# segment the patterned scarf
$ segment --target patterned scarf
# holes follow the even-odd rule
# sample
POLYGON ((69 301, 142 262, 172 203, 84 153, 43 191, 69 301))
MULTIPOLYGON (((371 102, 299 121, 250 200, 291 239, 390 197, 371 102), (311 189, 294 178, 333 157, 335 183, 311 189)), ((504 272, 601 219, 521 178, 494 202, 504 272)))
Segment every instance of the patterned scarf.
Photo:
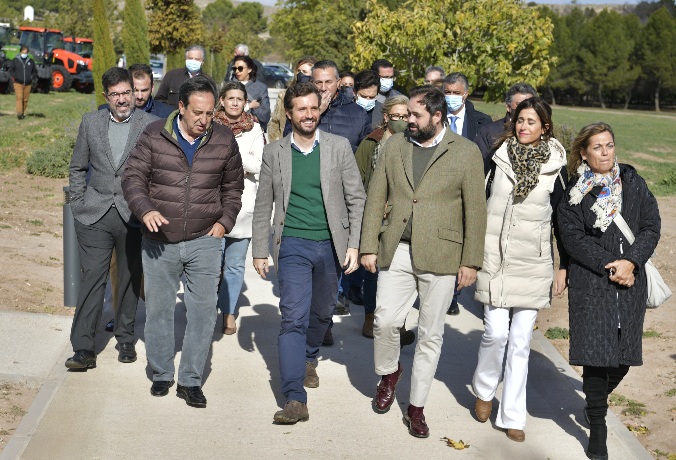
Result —
POLYGON ((214 115, 214 121, 220 124, 228 127, 232 130, 234 135, 236 136, 242 132, 247 132, 254 128, 254 123, 258 121, 254 116, 248 113, 243 113, 241 117, 237 121, 233 122, 228 118, 223 110, 218 110, 214 115))
POLYGON ((580 203, 585 195, 591 191, 594 187, 601 186, 601 191, 591 209, 596 214, 597 218, 594 227, 599 228, 604 232, 622 208, 622 187, 619 166, 615 158, 614 166, 611 171, 606 175, 593 173, 586 161, 582 163, 577 171, 580 177, 570 192, 570 197, 569 204, 576 205, 580 203))
POLYGON ((520 144, 514 136, 507 139, 507 151, 516 179, 516 184, 514 188, 514 193, 515 197, 525 197, 537 186, 542 167, 549 159, 551 154, 548 142, 542 141, 535 146, 520 144))

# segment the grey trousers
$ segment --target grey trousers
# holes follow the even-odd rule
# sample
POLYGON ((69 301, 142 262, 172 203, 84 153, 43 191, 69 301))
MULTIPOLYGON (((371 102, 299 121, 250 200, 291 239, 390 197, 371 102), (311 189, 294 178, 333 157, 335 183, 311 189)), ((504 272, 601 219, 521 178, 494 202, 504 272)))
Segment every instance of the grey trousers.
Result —
POLYGON ((217 291, 220 274, 221 248, 221 239, 205 235, 195 239, 172 244, 160 242, 144 236, 142 245, 143 249, 143 265, 145 276, 145 292, 146 314, 145 336, 147 357, 154 374, 153 381, 171 381, 175 373, 174 358, 175 352, 174 313, 180 276, 185 272, 186 282, 184 300, 187 313, 187 323, 184 336, 178 375, 178 383, 183 386, 202 386, 202 374, 209 351, 217 315, 217 291))

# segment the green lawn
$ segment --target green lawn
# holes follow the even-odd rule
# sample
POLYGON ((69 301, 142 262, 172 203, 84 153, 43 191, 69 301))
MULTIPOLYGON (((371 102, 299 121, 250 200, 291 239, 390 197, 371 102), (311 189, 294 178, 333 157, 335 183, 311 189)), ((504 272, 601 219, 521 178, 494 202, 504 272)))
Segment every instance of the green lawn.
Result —
MULTIPOLYGON (((553 121, 555 125, 566 125, 572 127, 576 133, 585 125, 597 121, 606 122, 613 128, 616 138, 618 161, 635 166, 646 180, 656 195, 676 195, 676 114, 626 110, 608 110, 555 106, 553 110, 553 121)), ((490 104, 473 101, 477 109, 495 117, 504 115, 505 111, 504 104, 490 104)))

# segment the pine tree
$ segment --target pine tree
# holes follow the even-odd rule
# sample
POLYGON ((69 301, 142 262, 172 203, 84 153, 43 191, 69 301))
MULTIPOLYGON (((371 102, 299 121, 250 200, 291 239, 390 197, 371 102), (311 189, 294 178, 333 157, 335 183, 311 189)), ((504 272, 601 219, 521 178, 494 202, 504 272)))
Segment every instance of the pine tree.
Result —
POLYGON ((103 95, 103 88, 101 79, 106 70, 116 65, 116 56, 114 50, 112 38, 103 0, 93 0, 94 34, 94 53, 93 72, 97 106, 106 103, 105 97, 103 95))
POLYGON ((150 54, 148 32, 148 27, 144 10, 140 0, 125 0, 124 15, 124 21, 122 35, 126 60, 129 65, 140 63, 148 63, 150 59, 150 54))

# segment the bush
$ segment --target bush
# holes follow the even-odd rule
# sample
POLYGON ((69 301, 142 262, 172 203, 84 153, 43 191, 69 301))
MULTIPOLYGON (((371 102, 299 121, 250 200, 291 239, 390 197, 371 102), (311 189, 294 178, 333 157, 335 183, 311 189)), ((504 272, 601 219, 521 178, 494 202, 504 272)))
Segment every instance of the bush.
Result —
POLYGON ((565 125, 561 125, 555 124, 554 126, 553 135, 564 147, 568 155, 570 155, 573 142, 577 134, 577 130, 573 126, 565 125))
POLYGON ((70 137, 63 137, 57 139, 42 149, 32 152, 28 157, 26 161, 27 173, 35 175, 53 178, 66 178, 69 174, 69 167, 75 143, 75 139, 70 137))
POLYGON ((569 333, 568 329, 564 328, 557 327, 553 327, 548 329, 544 335, 547 338, 551 340, 560 339, 564 339, 569 340, 569 333))

